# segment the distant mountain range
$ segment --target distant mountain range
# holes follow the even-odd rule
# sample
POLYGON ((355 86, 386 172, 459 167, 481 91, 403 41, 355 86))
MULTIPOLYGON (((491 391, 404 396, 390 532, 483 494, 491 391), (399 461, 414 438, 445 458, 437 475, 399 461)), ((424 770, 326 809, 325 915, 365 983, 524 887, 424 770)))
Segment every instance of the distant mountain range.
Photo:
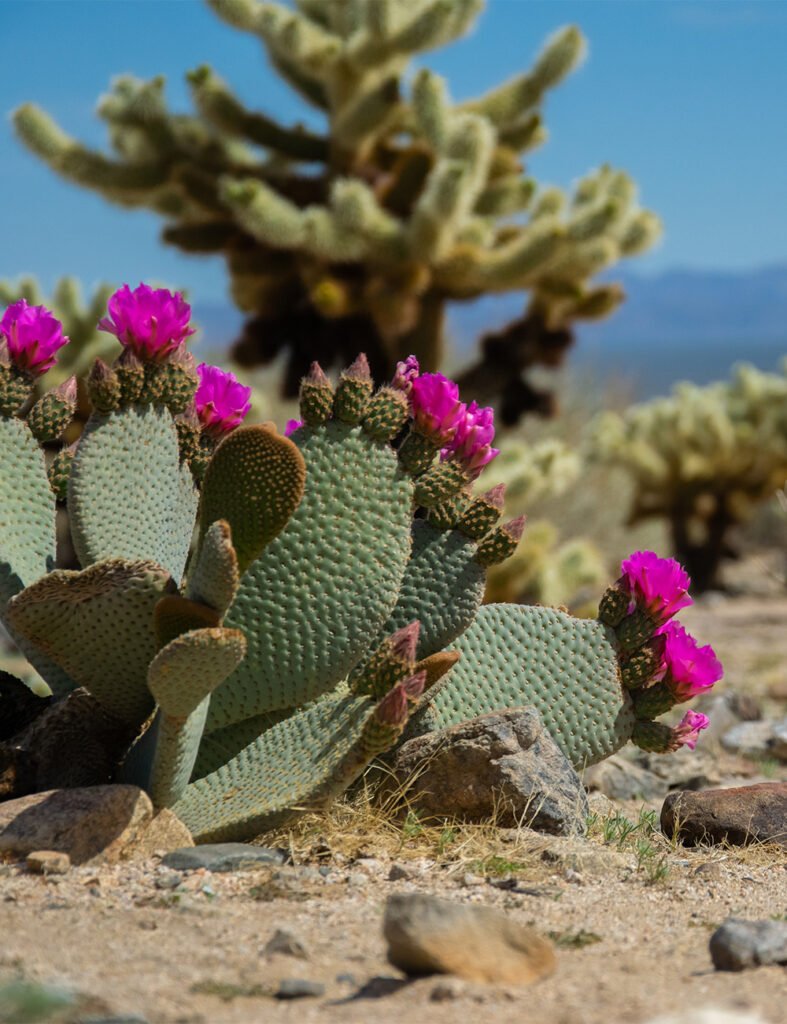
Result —
MULTIPOLYGON (((640 398, 667 391, 676 380, 687 379, 702 383, 727 375, 733 362, 749 361, 765 369, 775 369, 787 351, 787 264, 749 271, 733 272, 676 269, 649 276, 624 271, 610 274, 610 279, 622 282, 628 297, 621 309, 608 320, 582 326, 572 360, 577 369, 592 367, 598 377, 611 373, 629 379, 640 398)), ((524 305, 522 294, 485 297, 472 304, 457 304, 449 313, 449 329, 457 353, 465 361, 479 336, 521 315, 524 305)), ((195 304, 195 318, 204 329, 199 349, 222 351, 236 335, 243 319, 232 306, 220 304, 195 304)))

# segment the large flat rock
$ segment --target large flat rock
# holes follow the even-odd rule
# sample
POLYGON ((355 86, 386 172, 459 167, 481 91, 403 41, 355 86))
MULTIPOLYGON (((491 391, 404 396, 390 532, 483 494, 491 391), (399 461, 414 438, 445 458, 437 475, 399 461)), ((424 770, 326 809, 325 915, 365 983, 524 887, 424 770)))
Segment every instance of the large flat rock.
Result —
POLYGON ((685 791, 669 794, 661 808, 661 830, 669 837, 676 833, 687 846, 705 842, 728 842, 734 845, 745 845, 752 842, 772 842, 787 848, 787 783, 777 782, 722 789, 710 789, 697 792, 685 791))

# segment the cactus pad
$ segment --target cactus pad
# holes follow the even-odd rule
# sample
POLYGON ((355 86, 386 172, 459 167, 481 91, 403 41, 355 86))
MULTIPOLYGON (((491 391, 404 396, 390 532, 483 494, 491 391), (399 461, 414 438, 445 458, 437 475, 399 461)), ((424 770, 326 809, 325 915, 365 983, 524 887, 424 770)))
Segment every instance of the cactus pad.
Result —
POLYGON ((307 467, 304 497, 284 530, 247 570, 224 624, 244 631, 249 641, 247 657, 235 673, 213 694, 207 726, 209 731, 262 712, 300 705, 336 686, 369 647, 394 606, 410 549, 412 483, 399 469, 392 449, 375 443, 360 428, 333 421, 320 428, 301 427, 296 437, 307 467))
POLYGON ((430 717, 435 728, 450 727, 470 717, 505 708, 527 705, 536 706, 549 732, 575 767, 592 764, 615 752, 631 738, 635 720, 631 698, 623 689, 617 657, 617 648, 612 630, 596 621, 576 619, 552 608, 502 604, 483 606, 470 628, 452 645, 461 655, 444 684, 435 695, 430 717))
POLYGON ((233 546, 230 525, 226 520, 217 520, 208 528, 203 538, 199 553, 189 577, 186 589, 186 597, 207 605, 223 615, 234 599, 240 580, 240 575, 237 555, 233 546))

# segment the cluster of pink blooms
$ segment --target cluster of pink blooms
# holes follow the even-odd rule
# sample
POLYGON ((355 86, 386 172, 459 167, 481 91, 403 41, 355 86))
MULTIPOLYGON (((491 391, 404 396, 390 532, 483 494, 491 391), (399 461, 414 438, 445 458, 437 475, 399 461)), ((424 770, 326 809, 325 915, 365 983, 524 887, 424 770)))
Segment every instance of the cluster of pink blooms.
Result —
MULTIPOLYGON (((125 284, 111 296, 108 303, 108 316, 99 320, 98 329, 114 334, 125 349, 132 352, 143 362, 161 364, 181 357, 186 340, 196 331, 190 325, 191 309, 181 294, 140 284, 135 290, 125 284)), ((8 307, 0 321, 0 360, 4 357, 17 368, 37 377, 48 371, 55 364, 57 351, 69 341, 56 317, 43 306, 31 306, 22 299, 8 307)), ((199 383, 195 396, 196 411, 203 428, 209 435, 218 438, 239 426, 249 411, 251 389, 239 383, 233 374, 203 363, 197 367, 199 383)))
POLYGON ((30 306, 25 299, 21 299, 7 308, 0 322, 0 344, 7 359, 18 369, 37 377, 47 372, 55 364, 57 351, 69 342, 69 338, 63 334, 62 325, 52 313, 43 306, 30 306))
MULTIPOLYGON (((681 565, 674 559, 661 558, 651 551, 636 552, 622 563, 622 576, 618 585, 627 589, 630 597, 629 612, 638 609, 645 612, 658 627, 653 641, 662 661, 655 678, 668 688, 677 703, 682 703, 709 689, 722 677, 723 668, 710 645, 700 646, 694 637, 678 622, 671 619, 677 612, 693 603, 688 593, 690 579, 681 565)), ((694 749, 700 732, 710 724, 706 715, 689 710, 674 731, 674 742, 694 749)))
POLYGON ((411 355, 397 365, 392 385, 408 394, 416 429, 440 447, 442 460, 455 459, 460 463, 471 479, 475 479, 481 471, 500 452, 491 446, 494 436, 494 411, 490 408, 479 408, 476 402, 466 405, 460 401, 458 385, 439 373, 421 373, 416 357, 411 355))

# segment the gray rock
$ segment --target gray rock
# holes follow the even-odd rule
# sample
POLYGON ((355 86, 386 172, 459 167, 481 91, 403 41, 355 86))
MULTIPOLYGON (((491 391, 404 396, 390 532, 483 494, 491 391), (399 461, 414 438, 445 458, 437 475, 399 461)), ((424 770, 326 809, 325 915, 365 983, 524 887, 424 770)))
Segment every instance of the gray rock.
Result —
POLYGON ((305 979, 289 978, 280 981, 275 997, 280 1000, 288 1000, 311 997, 319 997, 325 994, 325 986, 321 983, 305 979))
POLYGON ((787 921, 765 920, 749 921, 730 917, 712 935, 710 941, 710 952, 716 970, 739 971, 756 966, 778 964, 787 964, 787 921))
POLYGON ((288 858, 287 851, 238 843, 216 843, 174 850, 162 858, 161 864, 169 869, 178 871, 204 869, 213 872, 228 872, 257 867, 261 865, 283 865, 288 858))
POLYGON ((585 769, 583 773, 584 784, 589 790, 599 792, 612 800, 652 799, 664 796, 669 787, 653 773, 640 766, 633 761, 616 753, 599 763, 585 769))
POLYGON ((423 894, 414 893, 389 896, 386 906, 383 927, 390 962, 408 975, 451 974, 473 981, 512 984, 526 984, 552 973, 555 965, 554 949, 551 942, 531 929, 514 921, 500 911, 484 906, 455 903, 423 894))
POLYGON ((449 729, 428 733, 409 740, 396 751, 392 766, 397 785, 405 788, 408 807, 418 812, 421 819, 453 817, 471 821, 495 820, 502 826, 526 823, 532 829, 553 834, 576 834, 585 832, 588 813, 587 797, 578 776, 543 725, 537 711, 529 707, 496 712, 475 718, 449 729))
POLYGON ((774 734, 774 723, 764 719, 764 721, 743 722, 735 726, 724 734, 721 739, 721 744, 727 751, 747 757, 763 758, 776 756, 775 750, 777 743, 774 734))
POLYGON ((301 940, 291 932, 285 929, 277 929, 264 947, 264 955, 269 956, 277 954, 305 960, 309 958, 307 950, 301 940))

